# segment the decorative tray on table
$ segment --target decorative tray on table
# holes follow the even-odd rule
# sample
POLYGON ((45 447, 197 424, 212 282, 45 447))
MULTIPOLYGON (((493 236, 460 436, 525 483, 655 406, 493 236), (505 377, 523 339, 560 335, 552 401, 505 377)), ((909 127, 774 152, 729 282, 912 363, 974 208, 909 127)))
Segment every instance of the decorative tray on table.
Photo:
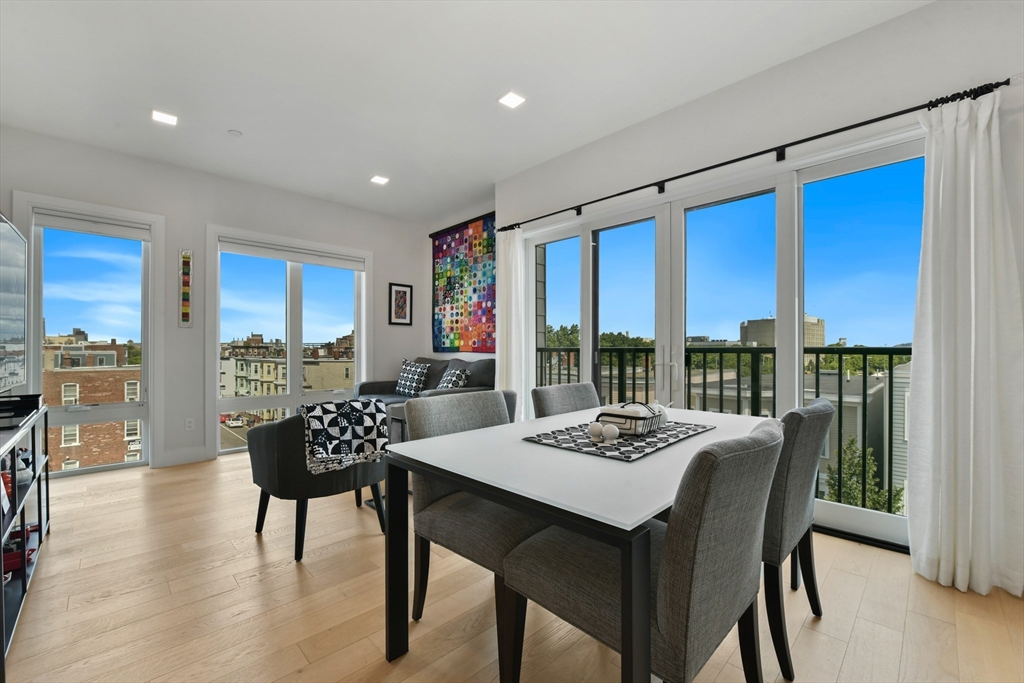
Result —
POLYGON ((598 422, 581 424, 524 437, 526 441, 582 453, 626 461, 633 461, 686 438, 711 430, 715 426, 669 421, 665 421, 664 414, 645 416, 638 411, 636 416, 623 415, 623 410, 606 408, 598 415, 598 422), (618 424, 620 420, 625 420, 622 427, 617 428, 618 436, 610 439, 599 439, 591 433, 591 424, 618 424), (625 433, 623 428, 627 431, 635 431, 636 435, 625 433), (609 410, 616 410, 610 416, 609 410))

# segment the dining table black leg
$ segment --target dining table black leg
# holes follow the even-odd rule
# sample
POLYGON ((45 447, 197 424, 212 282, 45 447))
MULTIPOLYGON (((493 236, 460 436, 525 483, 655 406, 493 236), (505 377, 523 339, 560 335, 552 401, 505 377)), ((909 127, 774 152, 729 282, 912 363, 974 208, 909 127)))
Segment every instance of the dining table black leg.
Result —
POLYGON ((650 530, 646 527, 641 527, 634 536, 620 548, 621 568, 621 680, 625 683, 648 683, 650 678, 651 641, 650 636, 650 530))
MULTIPOLYGON (((408 495, 388 495, 388 503, 386 507, 385 580, 386 641, 385 646, 387 660, 392 661, 409 651, 409 621, 408 540, 409 534, 408 521, 408 495)), ((386 489, 388 494, 395 491, 406 491, 408 487, 408 471, 389 461, 386 470, 386 489)))

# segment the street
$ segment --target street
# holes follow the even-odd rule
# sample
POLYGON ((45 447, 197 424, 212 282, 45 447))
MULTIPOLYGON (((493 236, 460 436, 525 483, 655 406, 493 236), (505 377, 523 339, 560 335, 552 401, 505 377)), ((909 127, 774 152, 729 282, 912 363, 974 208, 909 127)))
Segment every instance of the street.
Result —
POLYGON ((220 439, 220 450, 226 450, 247 447, 247 441, 245 436, 249 427, 244 427, 232 428, 228 427, 223 423, 219 424, 221 430, 220 439))

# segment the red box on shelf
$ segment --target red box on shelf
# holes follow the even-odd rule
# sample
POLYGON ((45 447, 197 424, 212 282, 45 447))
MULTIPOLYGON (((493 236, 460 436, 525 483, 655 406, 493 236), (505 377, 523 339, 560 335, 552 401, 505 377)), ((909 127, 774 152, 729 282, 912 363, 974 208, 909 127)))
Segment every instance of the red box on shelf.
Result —
MULTIPOLYGON (((16 551, 3 553, 3 573, 22 568, 21 557, 21 550, 16 551)), ((27 551, 27 561, 29 562, 33 561, 33 557, 37 549, 38 548, 29 548, 27 551)))

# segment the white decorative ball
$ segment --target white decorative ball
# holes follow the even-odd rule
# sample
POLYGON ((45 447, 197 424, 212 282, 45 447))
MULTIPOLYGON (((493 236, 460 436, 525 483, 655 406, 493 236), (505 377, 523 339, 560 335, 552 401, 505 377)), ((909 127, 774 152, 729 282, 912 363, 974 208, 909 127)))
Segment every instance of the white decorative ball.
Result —
POLYGON ((593 422, 589 424, 588 430, 590 435, 593 440, 599 440, 603 438, 603 425, 598 422, 593 422))
POLYGON ((607 424, 609 425, 604 425, 602 430, 604 439, 607 442, 614 441, 619 435, 619 430, 616 425, 611 424, 607 424))

